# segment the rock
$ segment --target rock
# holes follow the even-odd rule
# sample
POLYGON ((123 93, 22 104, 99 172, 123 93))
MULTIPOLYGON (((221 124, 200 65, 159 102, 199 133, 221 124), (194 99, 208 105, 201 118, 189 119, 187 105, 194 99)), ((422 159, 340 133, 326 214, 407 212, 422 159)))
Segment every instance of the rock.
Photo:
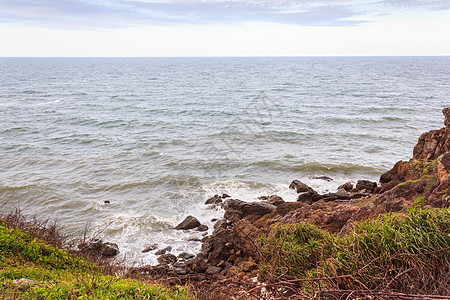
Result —
POLYGON ((444 126, 447 126, 445 127, 450 128, 450 107, 446 107, 448 108, 444 108, 442 112, 443 112, 445 118, 444 121, 444 126))
POLYGON ((188 216, 184 221, 175 227, 176 230, 186 230, 193 229, 201 225, 201 224, 196 218, 192 216, 188 216))
POLYGON ((225 219, 220 219, 219 222, 218 220, 214 226, 214 229, 221 228, 222 228, 226 229, 227 227, 227 220, 225 219))
POLYGON ((324 180, 329 182, 333 181, 333 178, 326 176, 315 176, 311 178, 313 179, 317 179, 324 180))
POLYGON ((155 255, 162 255, 166 253, 166 252, 170 252, 172 249, 172 247, 170 246, 168 246, 164 248, 159 250, 156 253, 155 251, 155 255))
POLYGON ((142 253, 146 253, 150 251, 152 251, 158 248, 158 244, 154 244, 150 245, 144 248, 146 249, 142 250, 142 253))
POLYGON ((242 271, 239 267, 235 266, 231 266, 228 270, 226 274, 226 276, 227 278, 235 276, 238 274, 242 271))
POLYGON ((322 198, 322 196, 315 191, 310 191, 312 192, 308 192, 300 194, 297 199, 298 202, 302 202, 310 204, 316 202, 322 198))
POLYGON ((290 189, 293 189, 297 191, 297 193, 311 192, 315 191, 312 188, 298 180, 293 180, 291 184, 289 186, 290 189))
POLYGON ((229 220, 236 221, 246 216, 251 215, 263 215, 271 213, 272 211, 276 209, 276 206, 268 203, 260 202, 247 202, 235 199, 228 199, 225 203, 225 218, 229 220))
POLYGON ((183 252, 178 255, 178 259, 188 260, 195 257, 195 255, 185 252, 183 252))
MULTIPOLYGON (((450 174, 450 152, 447 152, 438 157, 438 162, 437 171, 440 182, 442 182, 448 179, 450 174)), ((449 108, 449 112, 450 114, 450 110, 449 108)))
POLYGON ((246 261, 239 263, 238 267, 243 271, 246 272, 252 271, 256 269, 257 268, 257 264, 251 261, 246 261))
POLYGON ((219 220, 217 218, 213 218, 212 220, 211 218, 211 222, 215 222, 219 220))
POLYGON ((227 195, 229 194, 223 193, 221 197, 224 199, 226 198, 230 198, 232 196, 227 195))
POLYGON ((116 255, 119 253, 119 249, 118 245, 114 243, 107 242, 103 244, 103 245, 101 253, 102 256, 111 257, 116 255))
POLYGON ((112 203, 108 200, 105 200, 104 203, 105 204, 109 204, 112 203))
POLYGON ((208 226, 206 225, 202 225, 204 224, 200 225, 197 229, 197 231, 201 232, 206 231, 208 230, 208 226))
POLYGON ((351 182, 347 182, 343 184, 338 187, 338 190, 343 189, 347 191, 351 191, 353 188, 353 183, 351 182))
POLYGON ((222 204, 223 200, 222 200, 223 198, 222 197, 218 195, 214 195, 214 196, 208 199, 205 203, 207 205, 218 205, 222 204))
POLYGON ((208 267, 205 272, 206 274, 211 275, 217 275, 219 272, 220 274, 221 268, 214 266, 208 266, 208 267))
POLYGON ((338 189, 338 192, 337 190, 336 194, 338 197, 342 197, 344 199, 348 199, 349 195, 348 191, 344 189, 340 188, 342 189, 338 189))
POLYGON ((37 285, 37 283, 31 279, 21 278, 22 279, 17 279, 12 281, 12 284, 17 285, 19 287, 24 287, 33 285, 37 285))
POLYGON ((370 181, 366 180, 358 180, 358 181, 354 189, 356 191, 365 191, 369 193, 373 193, 374 189, 377 187, 377 183, 375 182, 370 181))
POLYGON ((158 263, 162 265, 172 264, 176 262, 177 262, 177 257, 175 255, 171 254, 164 254, 157 258, 158 263))
POLYGON ((195 272, 200 273, 202 273, 206 271, 207 267, 207 261, 204 256, 203 254, 198 254, 196 257, 188 261, 187 266, 187 267, 195 272))
POLYGON ((282 197, 276 195, 272 195, 268 198, 267 202, 270 204, 277 206, 282 204, 285 203, 285 202, 282 197))

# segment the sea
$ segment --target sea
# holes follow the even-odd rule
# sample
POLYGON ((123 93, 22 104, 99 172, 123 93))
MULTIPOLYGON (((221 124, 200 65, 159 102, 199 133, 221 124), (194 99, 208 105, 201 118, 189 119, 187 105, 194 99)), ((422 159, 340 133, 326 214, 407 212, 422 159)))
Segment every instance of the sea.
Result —
POLYGON ((293 179, 300 180, 320 192, 334 192, 341 183, 363 179, 376 181, 399 160, 408 160, 421 132, 443 127, 442 108, 450 106, 450 57, 250 57, 218 58, 0 58, 0 210, 18 208, 27 217, 55 221, 64 233, 72 237, 98 238, 119 244, 119 258, 133 265, 156 264, 155 251, 141 253, 146 246, 157 243, 160 249, 171 245, 173 254, 184 252, 196 254, 201 248, 202 233, 194 230, 180 231, 172 229, 188 215, 196 216, 212 233, 214 220, 223 217, 223 210, 210 208, 203 203, 211 196, 224 193, 244 201, 257 201, 259 196, 278 195, 287 201, 296 201, 297 194, 287 187, 293 179), (321 176, 331 177, 330 181, 315 178, 321 176))

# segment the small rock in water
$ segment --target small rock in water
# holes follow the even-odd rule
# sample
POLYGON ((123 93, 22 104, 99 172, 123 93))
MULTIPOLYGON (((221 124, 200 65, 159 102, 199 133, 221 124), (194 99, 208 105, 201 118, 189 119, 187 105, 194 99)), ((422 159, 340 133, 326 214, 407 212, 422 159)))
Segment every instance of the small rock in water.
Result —
POLYGON ((206 225, 202 225, 204 224, 200 225, 197 229, 197 231, 204 232, 202 231, 207 231, 208 230, 208 226, 206 225))
POLYGON ((329 182, 333 181, 333 178, 326 176, 315 176, 311 178, 313 179, 317 179, 324 180, 329 182))
POLYGON ((105 204, 109 204, 112 203, 108 200, 105 200, 104 203, 105 204))
POLYGON ((150 251, 154 250, 158 248, 158 244, 154 244, 147 246, 143 251, 142 249, 142 253, 146 253, 150 251))
POLYGON ((228 198, 232 197, 228 195, 229 194, 223 193, 222 196, 223 199, 228 198))
POLYGON ((166 253, 166 252, 170 252, 172 249, 172 247, 171 246, 167 246, 166 248, 161 249, 156 252, 155 251, 155 255, 162 255, 166 253))
POLYGON ((214 218, 210 220, 212 221, 210 222, 215 222, 219 219, 214 218))
POLYGON ((175 255, 171 254, 164 254, 157 258, 158 263, 162 265, 164 265, 177 262, 177 257, 175 255))
POLYGON ((210 205, 210 204, 214 205, 218 205, 222 203, 223 202, 222 197, 218 195, 214 195, 214 196, 208 199, 205 203, 206 205, 210 205))
POLYGON ((297 193, 312 192, 313 190, 312 188, 302 182, 298 180, 293 180, 289 187, 291 189, 293 189, 297 191, 297 193))
POLYGON ((188 216, 184 221, 175 227, 176 230, 186 230, 193 229, 201 225, 201 223, 196 218, 192 216, 188 216))
POLYGON ((114 243, 107 242, 103 244, 103 248, 101 254, 102 256, 111 257, 116 255, 119 253, 119 249, 118 245, 114 243))
POLYGON ((353 188, 353 183, 351 182, 347 182, 343 184, 338 187, 338 190, 343 189, 347 191, 351 191, 353 188))

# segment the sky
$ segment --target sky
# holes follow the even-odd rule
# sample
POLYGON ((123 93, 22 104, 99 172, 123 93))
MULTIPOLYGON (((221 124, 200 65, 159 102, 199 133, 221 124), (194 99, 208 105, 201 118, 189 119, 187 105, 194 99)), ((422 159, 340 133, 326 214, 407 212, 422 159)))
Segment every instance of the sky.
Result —
POLYGON ((450 55, 450 0, 271 0, 165 0, 0 0, 0 57, 138 57, 209 56, 389 56, 450 55))

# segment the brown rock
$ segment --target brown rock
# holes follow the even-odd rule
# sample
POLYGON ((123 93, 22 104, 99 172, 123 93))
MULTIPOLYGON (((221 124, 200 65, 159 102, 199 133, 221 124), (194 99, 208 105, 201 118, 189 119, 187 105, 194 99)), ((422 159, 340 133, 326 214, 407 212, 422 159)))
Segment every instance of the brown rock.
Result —
POLYGON ((365 191, 369 193, 373 193, 374 189, 377 187, 377 183, 375 182, 370 181, 366 180, 358 180, 358 181, 354 189, 356 191, 365 191))
POLYGON ((342 189, 347 191, 351 191, 353 188, 353 183, 351 182, 347 182, 343 184, 338 187, 338 190, 342 189))
POLYGON ((257 264, 251 261, 243 261, 245 262, 241 262, 238 266, 242 271, 247 272, 255 270, 257 268, 257 264))
POLYGON ((450 128, 450 107, 446 107, 448 108, 444 108, 442 112, 443 112, 445 118, 444 121, 444 125, 448 128, 450 128))
POLYGON ((296 201, 310 204, 316 202, 322 198, 322 196, 315 191, 309 191, 311 192, 301 193, 298 197, 296 201))
POLYGON ((164 254, 157 258, 158 263, 162 265, 165 265, 177 262, 177 257, 175 255, 171 254, 164 254))
POLYGON ((449 178, 450 172, 450 152, 449 152, 442 154, 438 159, 438 165, 437 169, 439 180, 442 182, 449 178))
POLYGON ((159 250, 156 253, 155 251, 155 255, 162 255, 166 253, 166 252, 170 252, 172 249, 172 247, 170 246, 168 246, 164 248, 159 250))
POLYGON ((150 251, 154 250, 158 248, 158 244, 154 244, 147 246, 143 251, 142 249, 142 253, 146 253, 150 251))
POLYGON ((197 229, 197 231, 201 232, 206 231, 208 230, 208 226, 206 225, 202 225, 204 224, 200 225, 197 229))
POLYGON ((205 203, 207 205, 217 205, 221 204, 223 200, 222 200, 223 198, 222 197, 218 195, 214 195, 214 196, 208 199, 205 203))
POLYGON ((231 277, 235 276, 241 272, 242 271, 239 267, 233 266, 231 266, 228 270, 226 274, 226 277, 231 277))
POLYGON ((289 186, 290 189, 293 189, 297 191, 297 193, 311 192, 315 191, 312 188, 302 182, 298 180, 293 180, 291 184, 289 186))
POLYGON ((178 255, 178 259, 187 260, 188 260, 195 257, 195 255, 185 252, 183 252, 178 255))
POLYGON ((176 230, 187 230, 195 228, 201 225, 201 224, 196 218, 192 216, 188 216, 184 221, 175 227, 176 230))
POLYGON ((219 272, 220 274, 221 268, 214 266, 208 266, 208 267, 205 272, 206 274, 211 275, 217 275, 219 272))
POLYGON ((275 195, 271 195, 268 200, 268 203, 276 206, 280 205, 284 203, 285 203, 285 202, 282 197, 275 195))

